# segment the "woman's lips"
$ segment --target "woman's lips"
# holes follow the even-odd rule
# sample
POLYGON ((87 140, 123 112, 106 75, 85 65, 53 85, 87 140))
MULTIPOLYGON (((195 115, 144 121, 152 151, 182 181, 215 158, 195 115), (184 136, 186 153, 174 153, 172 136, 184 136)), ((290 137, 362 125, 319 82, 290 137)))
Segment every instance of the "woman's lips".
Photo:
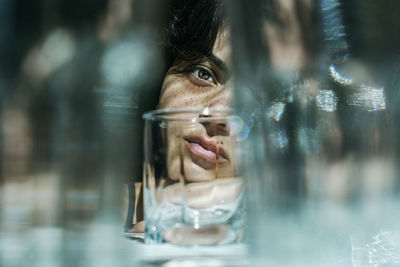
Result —
POLYGON ((221 146, 217 146, 214 140, 208 140, 201 136, 192 136, 184 138, 187 143, 188 148, 191 154, 198 158, 203 160, 208 163, 215 167, 216 163, 221 164, 228 162, 229 159, 226 152, 221 146))

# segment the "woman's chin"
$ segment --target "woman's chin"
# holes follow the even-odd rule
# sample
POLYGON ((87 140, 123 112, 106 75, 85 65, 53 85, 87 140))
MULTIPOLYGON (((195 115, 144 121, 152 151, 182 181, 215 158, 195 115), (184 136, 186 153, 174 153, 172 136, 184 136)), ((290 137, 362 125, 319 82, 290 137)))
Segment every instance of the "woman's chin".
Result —
POLYGON ((210 170, 204 169, 193 163, 193 165, 191 166, 185 166, 185 181, 188 182, 202 182, 211 181, 216 179, 216 172, 214 169, 210 170))
POLYGON ((170 179, 174 181, 179 181, 179 177, 183 177, 186 182, 205 182, 214 180, 220 178, 230 177, 234 177, 234 171, 232 167, 226 164, 216 165, 211 168, 207 165, 201 164, 197 161, 193 161, 190 157, 186 157, 183 162, 183 168, 181 168, 179 160, 174 161, 170 162, 170 166, 169 175, 170 179), (183 170, 183 173, 180 172, 183 170))
POLYGON ((205 182, 223 178, 228 178, 235 177, 235 173, 233 169, 228 167, 221 168, 217 169, 212 169, 210 170, 202 168, 194 163, 190 164, 192 165, 186 165, 184 169, 185 169, 185 181, 190 182, 205 182))

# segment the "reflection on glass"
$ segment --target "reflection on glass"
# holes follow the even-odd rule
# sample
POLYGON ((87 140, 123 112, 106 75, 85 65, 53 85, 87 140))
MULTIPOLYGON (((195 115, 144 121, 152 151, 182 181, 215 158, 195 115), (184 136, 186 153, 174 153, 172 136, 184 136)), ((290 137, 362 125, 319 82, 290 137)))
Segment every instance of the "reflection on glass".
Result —
MULTIPOLYGON (((394 12, 371 1, 294 1, 274 0, 270 1, 257 1, 251 6, 244 1, 229 2, 231 21, 235 87, 236 108, 241 112, 262 110, 266 112, 254 112, 253 125, 244 144, 244 180, 249 191, 248 199, 251 259, 255 266, 338 266, 367 266, 365 263, 398 265, 397 255, 391 251, 398 247, 396 234, 398 229, 399 190, 398 146, 399 127, 395 126, 398 115, 398 98, 399 78, 397 57, 399 41, 398 37, 393 37, 399 24, 394 12), (386 28, 391 34, 382 33, 386 28), (377 38, 383 42, 373 41, 377 38)), ((399 6, 392 1, 397 11, 399 6)))
POLYGON ((238 173, 238 161, 237 125, 235 117, 223 112, 217 112, 206 109, 202 111, 161 111, 146 114, 146 141, 145 203, 146 225, 146 241, 150 243, 163 241, 180 244, 203 245, 230 243, 239 239, 239 233, 243 222, 242 199, 242 182, 238 173))

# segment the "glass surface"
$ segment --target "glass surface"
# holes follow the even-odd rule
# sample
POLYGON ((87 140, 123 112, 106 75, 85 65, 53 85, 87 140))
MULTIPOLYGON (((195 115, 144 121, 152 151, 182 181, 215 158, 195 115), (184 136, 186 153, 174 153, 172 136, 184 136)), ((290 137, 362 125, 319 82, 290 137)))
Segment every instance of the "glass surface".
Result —
POLYGON ((248 190, 249 249, 253 266, 399 266, 399 260, 399 158, 399 101, 398 34, 399 21, 395 15, 399 9, 398 1, 390 1, 390 8, 373 1, 352 0, 340 1, 254 1, 250 6, 246 0, 229 1, 231 24, 236 110, 249 112, 248 121, 252 122, 245 148, 243 176, 248 190))
POLYGON ((144 196, 146 229, 145 238, 145 243, 159 243, 166 242, 184 245, 212 245, 232 243, 239 240, 244 221, 243 192, 242 180, 238 171, 240 146, 239 137, 241 126, 241 121, 239 117, 233 115, 228 111, 203 109, 201 110, 163 110, 147 113, 143 116, 145 120, 145 141, 144 196))

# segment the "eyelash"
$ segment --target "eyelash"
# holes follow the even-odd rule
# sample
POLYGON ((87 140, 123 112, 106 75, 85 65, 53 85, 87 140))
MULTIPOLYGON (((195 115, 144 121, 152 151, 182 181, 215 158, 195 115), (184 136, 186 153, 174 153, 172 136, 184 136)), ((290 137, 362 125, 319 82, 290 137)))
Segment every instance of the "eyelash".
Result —
POLYGON ((190 75, 194 77, 194 82, 199 84, 201 86, 207 86, 216 85, 217 83, 213 71, 206 67, 196 65, 198 66, 194 66, 189 69, 190 75), (199 74, 200 72, 201 71, 206 72, 206 74, 210 77, 207 79, 201 78, 199 74))

